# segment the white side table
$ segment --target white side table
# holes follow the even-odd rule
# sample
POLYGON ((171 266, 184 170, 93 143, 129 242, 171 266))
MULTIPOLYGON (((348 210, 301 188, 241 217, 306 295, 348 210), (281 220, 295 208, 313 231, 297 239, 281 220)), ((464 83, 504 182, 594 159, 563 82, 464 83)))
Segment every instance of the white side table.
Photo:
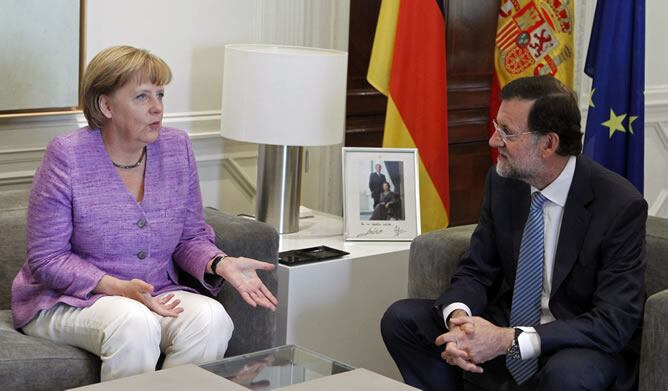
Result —
POLYGON ((390 304, 407 296, 409 242, 345 242, 342 235, 343 225, 341 217, 313 211, 314 218, 300 220, 300 232, 281 236, 279 249, 283 251, 324 245, 351 253, 341 258, 296 266, 279 265, 277 273, 278 277, 277 344, 296 344, 318 352, 356 367, 363 367, 400 381, 400 374, 385 347, 380 332, 380 319, 390 304))

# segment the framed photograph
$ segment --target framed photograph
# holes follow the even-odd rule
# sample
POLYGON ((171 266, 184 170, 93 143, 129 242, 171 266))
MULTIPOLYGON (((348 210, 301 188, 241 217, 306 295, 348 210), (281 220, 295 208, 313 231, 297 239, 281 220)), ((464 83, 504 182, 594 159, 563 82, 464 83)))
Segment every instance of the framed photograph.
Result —
POLYGON ((410 241, 420 234, 420 221, 418 167, 417 149, 379 148, 361 148, 345 147, 343 151, 343 169, 344 239, 352 241, 410 241))

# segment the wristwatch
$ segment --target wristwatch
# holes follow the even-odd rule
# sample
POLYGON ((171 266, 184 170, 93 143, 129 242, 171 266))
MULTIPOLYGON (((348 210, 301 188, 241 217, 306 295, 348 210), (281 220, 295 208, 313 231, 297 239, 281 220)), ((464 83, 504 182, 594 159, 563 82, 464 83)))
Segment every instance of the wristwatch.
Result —
POLYGON ((216 268, 219 263, 228 256, 226 255, 222 254, 215 257, 212 262, 211 265, 212 274, 216 275, 216 268))
POLYGON ((522 359, 521 354, 519 346, 518 339, 519 335, 523 332, 520 328, 514 328, 514 338, 512 344, 508 349, 506 355, 511 358, 516 359, 522 359))

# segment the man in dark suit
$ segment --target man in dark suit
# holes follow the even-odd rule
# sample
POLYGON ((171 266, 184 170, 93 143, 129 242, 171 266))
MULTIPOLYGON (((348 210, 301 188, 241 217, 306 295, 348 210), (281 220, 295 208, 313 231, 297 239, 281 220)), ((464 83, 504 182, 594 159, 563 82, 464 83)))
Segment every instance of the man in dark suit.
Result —
POLYGON ((496 131, 488 143, 499 149, 497 166, 488 173, 480 219, 471 240, 469 250, 458 265, 448 289, 435 300, 409 299, 394 303, 386 312, 381 323, 381 330, 387 347, 407 383, 426 390, 492 389, 589 390, 632 389, 636 380, 639 333, 644 305, 645 231, 647 203, 629 182, 581 154, 580 114, 574 95, 553 77, 520 78, 508 84, 501 91, 502 102, 494 124, 496 131))
POLYGON ((380 164, 375 164, 375 172, 370 173, 369 182, 369 188, 371 192, 372 197, 374 201, 373 207, 375 208, 380 202, 380 197, 382 190, 383 183, 385 183, 386 179, 385 175, 381 173, 382 169, 380 164))

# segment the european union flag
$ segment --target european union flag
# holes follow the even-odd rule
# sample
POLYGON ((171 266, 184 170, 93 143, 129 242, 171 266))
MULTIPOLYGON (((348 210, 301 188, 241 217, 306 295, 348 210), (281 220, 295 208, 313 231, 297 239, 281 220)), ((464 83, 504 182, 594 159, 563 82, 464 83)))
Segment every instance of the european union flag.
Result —
POLYGON ((584 72, 593 79, 590 104, 588 112, 584 146, 584 153, 608 168, 629 179, 642 194, 643 190, 644 166, 644 79, 645 45, 645 0, 606 0, 597 2, 592 31, 584 72))

